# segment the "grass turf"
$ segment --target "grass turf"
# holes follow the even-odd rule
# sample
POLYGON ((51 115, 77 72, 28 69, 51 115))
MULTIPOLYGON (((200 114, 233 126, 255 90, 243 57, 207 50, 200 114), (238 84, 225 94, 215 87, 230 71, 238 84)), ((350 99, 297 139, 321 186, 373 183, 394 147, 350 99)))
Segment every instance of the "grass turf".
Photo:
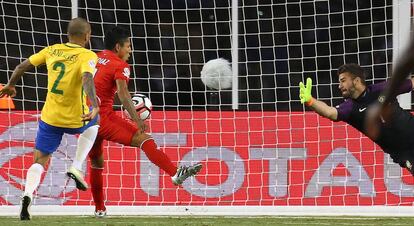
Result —
POLYGON ((197 216, 191 217, 187 216, 181 217, 164 217, 142 216, 113 216, 102 219, 97 219, 93 217, 77 216, 33 216, 31 221, 20 221, 18 217, 0 217, 0 225, 10 226, 27 225, 40 225, 44 226, 61 225, 73 225, 79 226, 84 225, 88 226, 101 225, 111 226, 120 225, 126 225, 130 226, 135 225, 156 226, 161 225, 176 226, 205 226, 228 225, 241 226, 264 225, 305 225, 309 226, 314 225, 341 225, 339 226, 350 225, 354 226, 357 225, 387 225, 391 226, 408 225, 414 225, 414 218, 402 217, 350 217, 346 216, 342 217, 201 217, 197 216))

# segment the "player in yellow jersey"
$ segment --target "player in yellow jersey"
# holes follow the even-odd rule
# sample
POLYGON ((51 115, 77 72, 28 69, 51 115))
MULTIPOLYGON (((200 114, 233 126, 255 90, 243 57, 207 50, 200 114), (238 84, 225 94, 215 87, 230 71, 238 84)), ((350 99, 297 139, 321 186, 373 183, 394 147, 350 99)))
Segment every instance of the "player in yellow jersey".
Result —
POLYGON ((98 121, 99 108, 96 96, 93 78, 96 69, 97 55, 93 52, 84 48, 90 39, 91 31, 90 23, 81 18, 76 18, 71 20, 68 26, 68 34, 69 42, 64 44, 57 44, 50 46, 31 56, 15 68, 9 82, 0 92, 0 97, 16 95, 15 85, 27 70, 46 63, 48 74, 48 91, 45 103, 42 111, 35 143, 34 158, 34 163, 28 170, 26 178, 25 190, 23 195, 20 216, 21 220, 30 220, 29 208, 32 201, 32 195, 40 183, 41 176, 51 155, 58 147, 64 133, 75 134, 80 134, 74 162, 66 174, 75 180, 77 188, 83 190, 87 190, 87 184, 84 180, 81 170, 83 163, 95 140, 99 128, 98 121), (87 96, 92 106, 90 110, 86 103, 87 96))

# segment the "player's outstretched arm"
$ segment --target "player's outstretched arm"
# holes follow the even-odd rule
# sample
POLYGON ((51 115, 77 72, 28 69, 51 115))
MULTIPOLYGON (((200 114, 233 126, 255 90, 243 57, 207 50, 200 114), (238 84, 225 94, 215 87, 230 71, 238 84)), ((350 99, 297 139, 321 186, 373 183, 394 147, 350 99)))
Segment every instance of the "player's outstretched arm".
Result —
POLYGON ((136 111, 133 103, 131 99, 131 96, 128 89, 127 83, 126 81, 121 79, 117 79, 116 81, 117 89, 117 93, 118 97, 122 104, 129 114, 131 118, 137 125, 141 132, 144 132, 146 128, 145 124, 138 115, 136 111))
POLYGON ((82 75, 82 80, 84 92, 85 92, 89 100, 92 105, 92 111, 88 114, 82 116, 82 120, 86 121, 91 120, 97 116, 99 112, 99 107, 96 95, 95 85, 94 84, 93 76, 92 74, 88 72, 84 72, 82 75))
POLYGON ((331 120, 336 121, 337 119, 338 113, 336 108, 329 106, 324 102, 318 100, 312 97, 311 93, 312 87, 312 79, 307 77, 306 86, 301 82, 300 81, 299 88, 300 86, 300 91, 299 95, 301 103, 304 104, 309 107, 317 113, 322 116, 331 120))
POLYGON ((16 66, 9 81, 0 91, 0 97, 7 96, 5 95, 13 97, 16 95, 16 91, 15 86, 20 79, 24 74, 26 71, 31 70, 34 66, 30 63, 29 59, 27 59, 24 61, 16 66))

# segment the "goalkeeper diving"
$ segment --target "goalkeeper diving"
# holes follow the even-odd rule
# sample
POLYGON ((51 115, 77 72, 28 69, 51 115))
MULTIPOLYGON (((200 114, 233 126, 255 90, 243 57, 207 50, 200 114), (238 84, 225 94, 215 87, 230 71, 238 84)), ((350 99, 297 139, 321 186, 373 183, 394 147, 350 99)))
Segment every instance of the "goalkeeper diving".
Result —
POLYGON ((335 107, 328 106, 325 102, 320 101, 312 97, 312 79, 307 77, 306 85, 300 82, 300 94, 299 92, 300 101, 320 115, 333 121, 343 121, 349 124, 368 137, 381 147, 384 152, 389 154, 393 161, 409 171, 414 176, 414 116, 408 111, 403 110, 399 105, 395 96, 403 93, 407 93, 413 90, 414 84, 414 79, 404 79, 395 90, 393 98, 389 99, 387 111, 387 117, 379 117, 380 123, 376 132, 372 132, 366 125, 367 116, 368 112, 376 109, 384 100, 383 93, 388 83, 387 81, 369 85, 366 84, 365 80, 366 74, 362 67, 356 64, 345 64, 338 68, 337 72, 339 83, 339 88, 345 101, 335 107))

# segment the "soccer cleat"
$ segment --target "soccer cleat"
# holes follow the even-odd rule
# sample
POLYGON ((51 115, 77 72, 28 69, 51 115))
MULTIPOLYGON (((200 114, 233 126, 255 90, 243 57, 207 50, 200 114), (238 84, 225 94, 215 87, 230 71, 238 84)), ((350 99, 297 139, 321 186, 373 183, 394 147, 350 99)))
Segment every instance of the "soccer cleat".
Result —
POLYGON ((190 166, 181 166, 177 169, 177 173, 172 177, 171 178, 174 185, 181 185, 188 177, 196 175, 202 168, 202 164, 198 163, 197 164, 190 166))
POLYGON ((405 166, 412 175, 414 176, 414 168, 410 161, 408 160, 406 160, 405 165, 405 166))
POLYGON ((77 189, 84 191, 85 191, 88 189, 88 185, 84 179, 83 173, 74 167, 72 166, 68 169, 67 176, 71 178, 75 181, 77 189))
POLYGON ((30 220, 31 217, 30 214, 29 210, 31 205, 31 199, 30 197, 26 195, 27 196, 23 196, 21 200, 21 207, 20 216, 20 220, 30 220))
POLYGON ((98 218, 105 218, 107 214, 106 210, 98 210, 94 212, 95 217, 98 218))

